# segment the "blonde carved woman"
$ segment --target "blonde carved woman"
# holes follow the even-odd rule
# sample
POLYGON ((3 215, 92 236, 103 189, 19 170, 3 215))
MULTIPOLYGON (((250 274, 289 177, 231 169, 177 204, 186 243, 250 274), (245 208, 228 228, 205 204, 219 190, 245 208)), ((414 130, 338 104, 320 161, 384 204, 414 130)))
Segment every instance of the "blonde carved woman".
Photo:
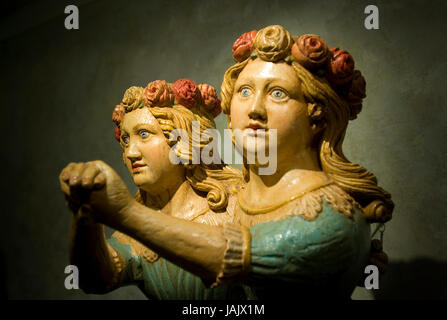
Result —
MULTIPOLYGON (((234 142, 244 155, 244 177, 246 184, 239 193, 234 208, 228 208, 232 218, 231 223, 215 226, 196 223, 157 212, 135 201, 118 175, 104 163, 95 164, 95 179, 100 179, 100 185, 89 192, 89 199, 83 201, 95 220, 110 226, 136 239, 175 264, 201 277, 205 283, 212 283, 211 287, 224 287, 229 284, 242 284, 248 298, 348 298, 361 278, 370 253, 370 222, 387 222, 391 217, 393 206, 390 195, 378 186, 375 176, 364 168, 347 160, 342 151, 342 145, 348 122, 356 117, 361 109, 365 83, 359 71, 354 69, 354 60, 346 51, 335 48, 328 50, 324 41, 316 35, 293 37, 282 26, 271 26, 242 35, 233 45, 233 54, 236 64, 227 70, 222 86, 222 107, 228 118, 228 126, 234 130, 234 142), (276 151, 276 170, 270 175, 262 174, 262 169, 270 164, 260 161, 259 152, 270 147, 276 151)), ((71 169, 62 171, 62 187, 69 191, 71 169)))
MULTIPOLYGON (((116 125, 115 135, 123 150, 123 161, 138 188, 136 201, 165 215, 211 225, 218 226, 231 219, 226 210, 232 185, 242 183, 240 171, 222 164, 194 164, 193 158, 206 148, 210 141, 206 130, 215 129, 213 118, 221 112, 220 101, 214 88, 206 84, 197 85, 188 79, 181 79, 172 84, 159 80, 149 83, 147 87, 131 87, 126 91, 121 104, 116 106, 112 118, 116 125), (176 130, 183 130, 184 135, 178 137, 179 141, 173 140, 172 133, 176 130), (179 164, 171 161, 171 150, 175 151, 179 164), (193 133, 195 128, 199 132, 195 137, 193 133)), ((200 278, 172 264, 139 242, 120 232, 116 232, 105 242, 103 226, 92 221, 90 209, 86 205, 79 210, 81 200, 65 191, 74 213, 71 243, 71 263, 77 265, 82 273, 80 284, 84 291, 91 293, 103 293, 125 285, 136 284, 151 299, 223 299, 241 296, 242 288, 228 287, 206 289, 200 278)), ((102 183, 97 166, 106 165, 99 162, 71 164, 66 168, 71 174, 67 181, 75 193, 80 189, 97 187, 102 183)))

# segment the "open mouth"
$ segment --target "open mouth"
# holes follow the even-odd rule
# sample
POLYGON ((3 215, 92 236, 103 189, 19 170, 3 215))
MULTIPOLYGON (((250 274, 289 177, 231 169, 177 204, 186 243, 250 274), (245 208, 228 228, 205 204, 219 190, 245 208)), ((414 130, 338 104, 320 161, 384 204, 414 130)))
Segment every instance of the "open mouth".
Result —
POLYGON ((244 130, 245 134, 249 136, 263 136, 268 133, 268 128, 264 125, 262 123, 255 121, 253 121, 249 123, 249 124, 244 130))
POLYGON ((132 165, 132 171, 135 173, 139 172, 141 170, 145 167, 147 166, 144 164, 135 163, 133 164, 132 165))

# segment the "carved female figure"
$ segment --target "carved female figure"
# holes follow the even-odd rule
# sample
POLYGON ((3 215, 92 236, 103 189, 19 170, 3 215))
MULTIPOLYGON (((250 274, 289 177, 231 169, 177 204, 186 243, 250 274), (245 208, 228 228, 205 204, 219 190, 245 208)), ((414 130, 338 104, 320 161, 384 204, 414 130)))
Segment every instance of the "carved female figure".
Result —
MULTIPOLYGON (((131 87, 125 92, 122 103, 116 106, 112 118, 116 125, 115 134, 123 150, 123 161, 138 188, 136 201, 161 213, 179 218, 211 225, 220 225, 231 218, 226 212, 231 184, 241 183, 241 176, 239 171, 225 165, 219 164, 192 163, 194 148, 201 150, 210 142, 205 130, 216 128, 213 119, 220 111, 220 104, 215 88, 206 84, 197 85, 188 79, 182 79, 172 84, 160 80, 149 83, 147 87, 131 87), (178 141, 171 140, 171 133, 175 130, 183 130, 186 134, 178 141), (181 162, 177 165, 171 159, 171 147, 176 144, 175 153, 181 162), (192 132, 194 123, 198 124, 199 140, 195 140, 192 132)), ((137 284, 149 298, 168 299, 176 298, 189 299, 223 299, 229 297, 230 288, 207 289, 198 277, 170 263, 136 240, 118 231, 105 243, 103 227, 88 219, 91 215, 88 206, 84 206, 80 211, 74 202, 78 199, 65 190, 75 212, 71 244, 72 263, 81 268, 82 272, 81 286, 86 292, 103 293, 124 285, 137 284), (184 286, 178 286, 178 282, 185 282, 184 286)), ((61 179, 67 182, 74 191, 77 186, 87 189, 95 184, 97 189, 101 184, 100 166, 105 165, 101 162, 71 164, 61 175, 61 179)), ((232 291, 234 296, 237 289, 232 291)))
POLYGON ((232 215, 232 222, 217 226, 200 224, 160 213, 135 201, 116 173, 104 163, 96 165, 98 176, 102 177, 104 186, 91 191, 87 204, 95 220, 108 225, 136 239, 173 263, 198 275, 206 282, 213 282, 212 287, 235 283, 244 285, 249 298, 282 297, 338 297, 349 298, 367 263, 370 246, 369 222, 390 220, 393 205, 390 195, 379 187, 373 174, 360 166, 347 160, 342 151, 343 138, 349 119, 354 119, 361 108, 361 102, 364 97, 364 80, 359 71, 354 70, 353 58, 346 52, 337 48, 328 50, 323 40, 314 34, 294 38, 282 26, 271 26, 258 31, 245 34, 235 42, 233 54, 237 63, 226 72, 222 86, 223 110, 228 116, 229 127, 235 129, 234 142, 243 150, 246 161, 249 154, 254 154, 255 161, 244 163, 244 178, 247 184, 239 193, 232 215), (260 175, 263 165, 256 156, 261 146, 265 147, 273 143, 277 148, 277 169, 273 175, 260 175))

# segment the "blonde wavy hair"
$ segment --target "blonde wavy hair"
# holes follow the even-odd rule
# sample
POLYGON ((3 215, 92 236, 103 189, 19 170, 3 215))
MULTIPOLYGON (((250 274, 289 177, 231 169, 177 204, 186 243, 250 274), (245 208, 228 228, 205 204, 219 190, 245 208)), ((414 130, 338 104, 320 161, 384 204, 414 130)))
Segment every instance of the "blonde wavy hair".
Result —
MULTIPOLYGON (((225 164, 205 164, 201 160, 199 164, 193 164, 193 149, 197 147, 200 151, 208 145, 211 141, 205 133, 206 129, 215 129, 216 127, 212 114, 200 105, 195 106, 191 108, 187 108, 182 105, 178 104, 162 107, 148 105, 144 103, 143 93, 144 89, 141 87, 132 87, 127 89, 122 102, 123 115, 138 108, 146 107, 157 120, 166 138, 168 143, 171 147, 177 144, 176 149, 177 156, 182 160, 180 165, 184 165, 186 170, 185 178, 194 190, 205 194, 209 208, 214 211, 222 211, 226 209, 228 202, 228 186, 244 182, 240 171, 225 164), (171 132, 176 129, 184 130, 188 133, 189 141, 184 141, 181 136, 178 141, 171 140, 171 132), (200 124, 200 135, 192 135, 192 123, 197 120, 200 124)), ((135 197, 137 201, 144 204, 146 197, 146 191, 139 189, 135 197)))
MULTIPOLYGON (((222 109, 229 121, 230 108, 236 80, 249 61, 257 58, 267 61, 288 63, 295 71, 300 81, 305 100, 308 104, 308 113, 311 123, 321 127, 322 131, 316 143, 320 162, 322 170, 340 187, 357 201, 362 207, 366 218, 371 222, 385 222, 391 219, 394 204, 391 199, 391 195, 377 185, 377 180, 374 174, 358 164, 350 162, 343 153, 342 146, 350 115, 350 104, 336 92, 324 76, 319 76, 311 72, 295 60, 291 54, 291 48, 294 38, 281 26, 270 26, 259 31, 256 36, 253 43, 254 49, 250 56, 232 66, 226 71, 221 88, 222 102, 222 109)), ((248 181, 248 165, 243 163, 243 174, 245 181, 248 181)))

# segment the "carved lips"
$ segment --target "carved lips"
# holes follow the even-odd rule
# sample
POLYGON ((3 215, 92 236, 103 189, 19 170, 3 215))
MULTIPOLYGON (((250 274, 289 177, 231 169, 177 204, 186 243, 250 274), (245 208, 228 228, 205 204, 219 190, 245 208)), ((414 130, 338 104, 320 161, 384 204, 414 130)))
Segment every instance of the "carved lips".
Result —
POLYGON ((132 170, 134 173, 138 173, 142 168, 146 166, 144 163, 139 163, 135 162, 133 163, 132 164, 132 170))

